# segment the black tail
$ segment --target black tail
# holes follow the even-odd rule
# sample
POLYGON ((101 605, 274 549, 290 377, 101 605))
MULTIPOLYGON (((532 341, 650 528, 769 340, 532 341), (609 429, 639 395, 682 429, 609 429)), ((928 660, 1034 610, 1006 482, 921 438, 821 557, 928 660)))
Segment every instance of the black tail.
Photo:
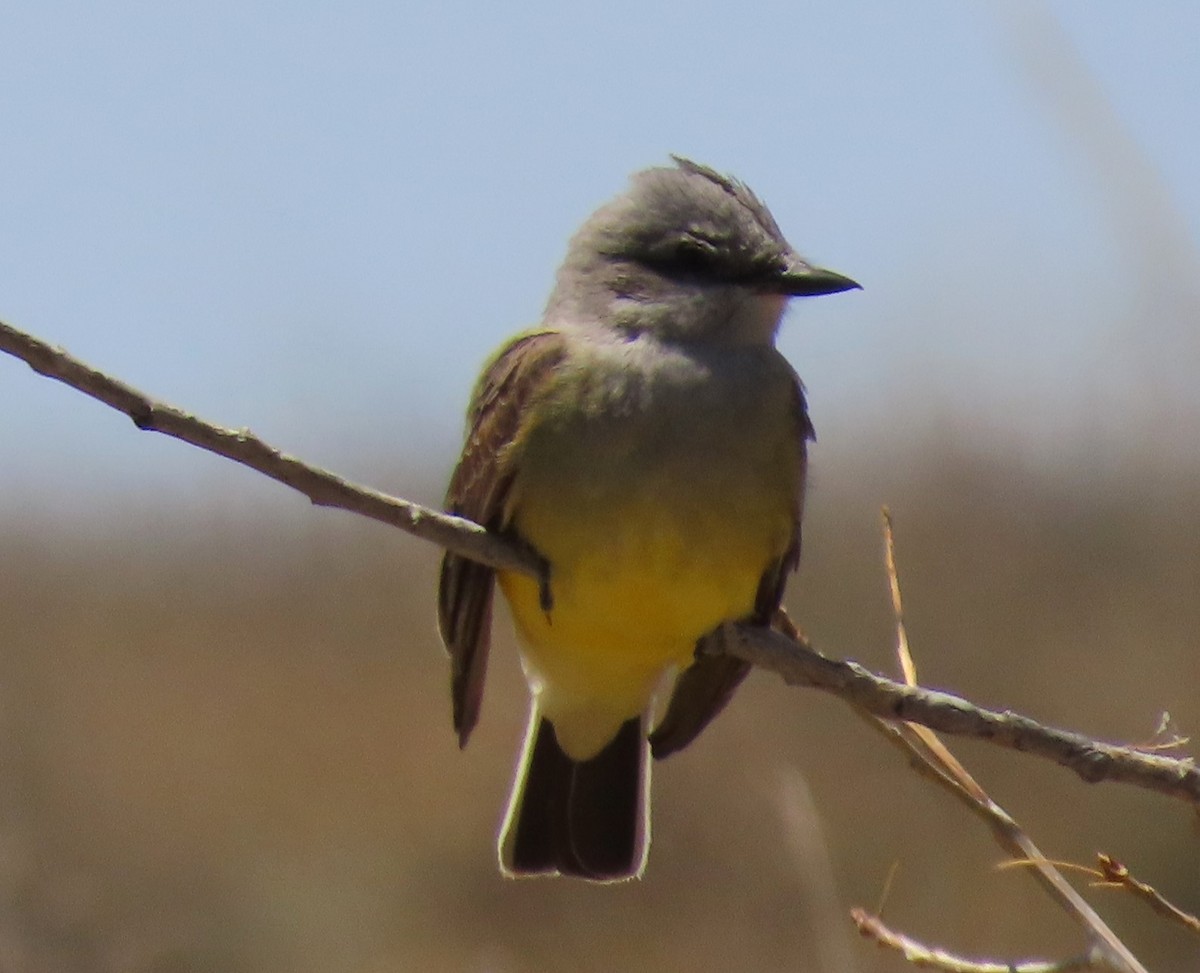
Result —
POLYGON ((515 876, 564 874, 601 882, 628 879, 639 875, 644 865, 648 840, 648 745, 640 717, 625 722, 612 741, 594 757, 584 761, 573 761, 559 746, 552 725, 535 711, 530 717, 537 725, 531 728, 500 841, 501 862, 505 873, 515 876))

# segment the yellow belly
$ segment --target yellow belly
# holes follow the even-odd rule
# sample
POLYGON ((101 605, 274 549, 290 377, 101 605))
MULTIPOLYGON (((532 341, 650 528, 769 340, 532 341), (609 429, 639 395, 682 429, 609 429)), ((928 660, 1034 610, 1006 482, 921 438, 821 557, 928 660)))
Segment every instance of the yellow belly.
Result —
POLYGON ((620 724, 646 710, 666 669, 690 664, 696 640, 722 622, 751 614, 763 572, 787 550, 793 528, 794 484, 778 465, 779 475, 766 480, 720 477, 708 483, 665 484, 662 474, 637 484, 625 479, 609 491, 596 483, 594 474, 576 485, 560 477, 544 484, 524 484, 511 526, 546 556, 551 566, 552 609, 543 612, 536 582, 522 575, 501 572, 499 579, 523 643, 526 670, 543 712, 554 724, 561 746, 576 759, 585 759, 607 743, 620 724))

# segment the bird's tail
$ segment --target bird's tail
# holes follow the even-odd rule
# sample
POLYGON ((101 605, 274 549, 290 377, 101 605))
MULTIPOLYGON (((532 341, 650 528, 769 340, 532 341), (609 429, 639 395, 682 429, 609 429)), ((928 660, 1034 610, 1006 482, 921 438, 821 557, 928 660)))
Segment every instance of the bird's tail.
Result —
POLYGON ((500 838, 501 871, 512 877, 562 874, 604 883, 639 877, 645 865, 649 836, 649 749, 641 717, 623 723, 615 737, 595 757, 582 761, 573 760, 559 746, 552 724, 538 713, 536 702, 532 710, 523 753, 500 838))

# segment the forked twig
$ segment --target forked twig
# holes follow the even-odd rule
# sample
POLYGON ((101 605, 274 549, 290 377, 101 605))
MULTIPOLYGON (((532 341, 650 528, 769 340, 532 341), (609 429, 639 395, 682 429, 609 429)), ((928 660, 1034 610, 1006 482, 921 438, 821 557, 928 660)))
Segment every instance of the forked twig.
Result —
MULTIPOLYGON (((1018 823, 992 799, 932 731, 925 727, 868 718, 867 722, 908 755, 911 767, 944 788, 987 824, 998 844, 1013 858, 1028 864, 1045 891, 1086 932, 1093 947, 1088 956, 1098 955, 1122 973, 1146 973, 1145 968, 1045 856, 1018 823)), ((903 623, 903 607, 895 555, 893 527, 890 515, 885 509, 886 562, 897 630, 897 647, 907 679, 916 680, 916 667, 912 660, 903 623)), ((968 971, 971 966, 942 968, 968 971)), ((1068 969, 1086 968, 1067 965, 1068 969)))

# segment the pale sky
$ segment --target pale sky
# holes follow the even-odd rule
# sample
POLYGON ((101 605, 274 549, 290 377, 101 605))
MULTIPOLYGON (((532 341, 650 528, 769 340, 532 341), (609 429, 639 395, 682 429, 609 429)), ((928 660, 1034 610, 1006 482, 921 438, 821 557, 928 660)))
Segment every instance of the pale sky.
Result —
MULTIPOLYGON (((319 2, 93 3, 25 0, 0 9, 0 319, 59 344, 137 386, 225 425, 250 427, 282 448, 398 491, 452 460, 468 391, 483 358, 510 333, 536 321, 569 233, 635 170, 683 153, 743 178, 767 201, 794 246, 813 259, 862 281, 865 291, 806 302, 791 311, 780 344, 806 381, 823 448, 842 449, 883 425, 911 434, 945 420, 1054 450, 1061 440, 1114 441, 1156 429, 1168 448, 1194 449, 1196 426, 1169 417, 1199 414, 1200 312, 1200 4, 1185 2, 769 2, 739 5, 608 0, 604 3, 319 2)), ((190 497, 232 473, 185 447, 134 431, 128 421, 0 355, 0 494, 36 510, 159 489, 190 497)))

